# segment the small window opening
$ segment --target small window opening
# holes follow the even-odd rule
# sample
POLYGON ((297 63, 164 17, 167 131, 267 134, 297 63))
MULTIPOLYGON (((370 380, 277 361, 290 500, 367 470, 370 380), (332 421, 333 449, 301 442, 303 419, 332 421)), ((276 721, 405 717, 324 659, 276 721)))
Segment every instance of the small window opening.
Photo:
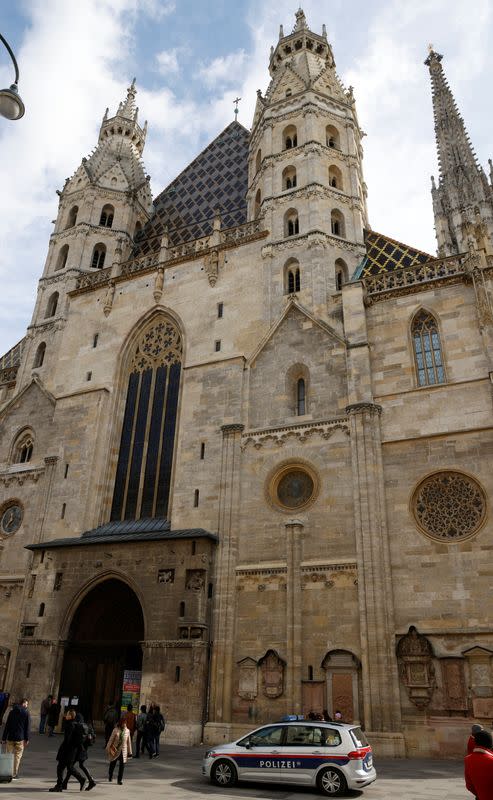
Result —
POLYGON ((29 678, 31 673, 31 662, 28 662, 26 668, 26 678, 29 678))
POLYGON ((219 319, 223 317, 223 302, 219 302, 217 305, 217 318, 219 318, 219 319))
POLYGON ((99 334, 97 332, 93 337, 93 348, 96 348, 98 343, 99 334))
POLYGON ((180 682, 181 670, 180 666, 176 666, 175 669, 175 681, 176 683, 180 682))
POLYGON ((74 226, 75 226, 79 208, 75 205, 70 211, 68 216, 67 221, 66 229, 68 229, 74 226))
POLYGON ((66 503, 64 503, 62 504, 61 515, 61 519, 64 519, 65 517, 66 507, 66 503))
POLYGON ((100 225, 104 227, 111 228, 113 223, 114 215, 114 207, 111 205, 105 205, 102 210, 100 218, 100 225))
POLYGON ((297 382, 297 415, 301 416, 305 415, 306 411, 305 392, 305 380, 301 377, 297 382))
POLYGON ((91 267, 95 269, 103 269, 104 265, 106 253, 106 248, 104 244, 99 244, 94 247, 91 263, 91 267))
POLYGON ((58 591, 61 589, 62 585, 63 577, 63 573, 61 572, 57 572, 55 576, 53 591, 58 591))
POLYGON ((67 262, 69 247, 66 243, 60 250, 55 268, 55 271, 61 270, 65 268, 67 262))
POLYGON ((191 552, 192 556, 196 554, 196 542, 197 541, 193 540, 191 546, 191 552))
POLYGON ((41 565, 44 561, 45 556, 45 552, 46 551, 42 550, 40 556, 40 563, 41 565))
POLYGON ((221 340, 216 340, 215 343, 215 351, 218 352, 221 350, 221 340))
POLYGON ((45 608, 45 603, 41 603, 39 607, 38 613, 38 617, 42 617, 44 616, 45 608))
POLYGON ((200 460, 204 460, 205 456, 205 444, 206 443, 202 442, 200 448, 200 460))
POLYGON ((88 371, 86 374, 86 381, 91 381, 92 379, 92 371, 88 371))
POLYGON ((208 586, 208 590, 207 595, 208 599, 211 599, 213 596, 213 583, 209 583, 208 586))
POLYGON ((199 505, 199 490, 197 489, 195 489, 194 494, 194 504, 193 502, 194 507, 198 507, 199 505))
POLYGON ((69 464, 67 463, 65 464, 64 479, 67 479, 69 468, 69 464))
POLYGON ((33 368, 40 368, 43 364, 45 356, 46 347, 46 343, 43 342, 38 346, 33 364, 33 368))
POLYGON ((308 667, 308 680, 312 681, 313 679, 313 667, 314 666, 310 665, 308 667))
POLYGON ((185 616, 185 602, 181 601, 179 607, 179 617, 182 618, 185 616))
POLYGON ((50 297, 47 304, 45 316, 45 320, 47 318, 53 317, 56 313, 59 297, 59 292, 54 292, 50 297))

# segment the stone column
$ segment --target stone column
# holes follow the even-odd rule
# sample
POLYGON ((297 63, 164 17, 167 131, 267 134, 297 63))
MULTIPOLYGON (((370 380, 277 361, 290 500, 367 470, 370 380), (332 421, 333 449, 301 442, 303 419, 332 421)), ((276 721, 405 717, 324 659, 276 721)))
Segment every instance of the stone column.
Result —
POLYGON ((301 578, 302 543, 303 524, 297 520, 290 520, 285 524, 286 532, 287 589, 286 596, 286 642, 288 663, 287 668, 286 695, 289 709, 291 713, 300 714, 302 710, 301 681, 302 677, 302 601, 301 578))
POLYGON ((362 661, 363 698, 366 729, 379 732, 400 731, 401 719, 397 667, 394 649, 394 620, 390 558, 385 506, 380 426, 381 407, 371 402, 360 402, 348 406, 346 410, 350 420, 356 543, 358 567, 358 584, 362 661))
POLYGON ((210 718, 217 722, 231 722, 233 668, 235 601, 235 568, 237 560, 237 527, 240 487, 239 488, 240 447, 241 433, 245 427, 241 424, 222 425, 223 443, 222 448, 218 532, 220 540, 216 568, 216 606, 214 615, 210 694, 210 718))

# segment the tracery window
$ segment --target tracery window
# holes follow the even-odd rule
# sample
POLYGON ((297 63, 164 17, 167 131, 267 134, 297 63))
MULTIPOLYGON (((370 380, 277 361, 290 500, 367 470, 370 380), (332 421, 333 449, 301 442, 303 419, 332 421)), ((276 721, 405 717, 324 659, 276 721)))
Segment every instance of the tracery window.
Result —
POLYGON ((131 362, 111 514, 111 520, 136 519, 143 517, 166 517, 168 512, 173 456, 176 428, 182 356, 182 343, 180 334, 175 324, 164 316, 148 326, 141 335, 134 350, 131 362))
POLYGON ((16 445, 14 453, 14 463, 27 463, 31 461, 33 451, 34 441, 33 435, 30 433, 26 433, 19 441, 16 445))
POLYGON ((91 268, 103 269, 104 265, 106 253, 106 247, 103 243, 98 243, 94 248, 91 263, 91 268))
POLYGON ((103 207, 100 218, 100 225, 106 227, 111 228, 113 223, 114 215, 114 207, 108 204, 103 207))
POLYGON ((477 481, 465 474, 451 470, 447 470, 427 476, 415 490, 411 503, 411 508, 419 528, 429 537, 439 540, 457 541, 470 537, 480 529, 486 517, 486 504, 485 493, 477 481))
POLYGON ((290 209, 285 213, 284 218, 284 233, 285 237, 296 235, 299 233, 299 221, 297 211, 294 209, 290 209))
POLYGON ((445 382, 445 377, 439 332, 437 322, 433 315, 423 310, 416 315, 412 324, 412 333, 415 361, 419 386, 439 384, 445 382))

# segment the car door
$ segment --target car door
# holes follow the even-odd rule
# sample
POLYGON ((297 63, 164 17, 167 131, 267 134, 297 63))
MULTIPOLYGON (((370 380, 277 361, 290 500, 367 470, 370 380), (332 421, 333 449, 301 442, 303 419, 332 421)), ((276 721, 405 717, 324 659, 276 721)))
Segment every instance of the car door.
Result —
POLYGON ((324 751, 321 744, 325 741, 321 726, 311 724, 307 725, 301 723, 287 725, 280 766, 280 781, 310 785, 313 784, 315 775, 324 758, 324 751))
POLYGON ((245 780, 279 782, 279 765, 284 725, 272 725, 256 730, 236 744, 245 748, 244 752, 235 756, 238 767, 239 778, 245 780))

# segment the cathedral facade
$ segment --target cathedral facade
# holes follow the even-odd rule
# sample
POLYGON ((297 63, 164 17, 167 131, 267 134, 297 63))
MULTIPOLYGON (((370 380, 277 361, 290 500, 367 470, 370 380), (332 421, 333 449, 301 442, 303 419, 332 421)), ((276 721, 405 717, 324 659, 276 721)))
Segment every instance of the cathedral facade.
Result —
POLYGON ((462 755, 470 721, 493 718, 493 623, 487 608, 492 573, 493 331, 493 190, 472 149, 437 52, 428 55, 440 174, 432 189, 438 250, 436 257, 370 229, 360 129, 352 90, 341 85, 327 34, 311 32, 300 9, 294 28, 270 51, 268 92, 258 94, 251 131, 233 121, 154 201, 142 159, 147 129, 138 124, 134 83, 114 116, 104 115, 97 145, 59 192, 59 208, 30 326, 23 340, 0 359, 0 689, 30 696, 34 709, 48 692, 74 703, 97 722, 108 700, 129 696, 160 703, 167 715, 169 740, 186 743, 229 741, 244 731, 287 714, 341 710, 345 719, 363 724, 378 755, 462 755))

